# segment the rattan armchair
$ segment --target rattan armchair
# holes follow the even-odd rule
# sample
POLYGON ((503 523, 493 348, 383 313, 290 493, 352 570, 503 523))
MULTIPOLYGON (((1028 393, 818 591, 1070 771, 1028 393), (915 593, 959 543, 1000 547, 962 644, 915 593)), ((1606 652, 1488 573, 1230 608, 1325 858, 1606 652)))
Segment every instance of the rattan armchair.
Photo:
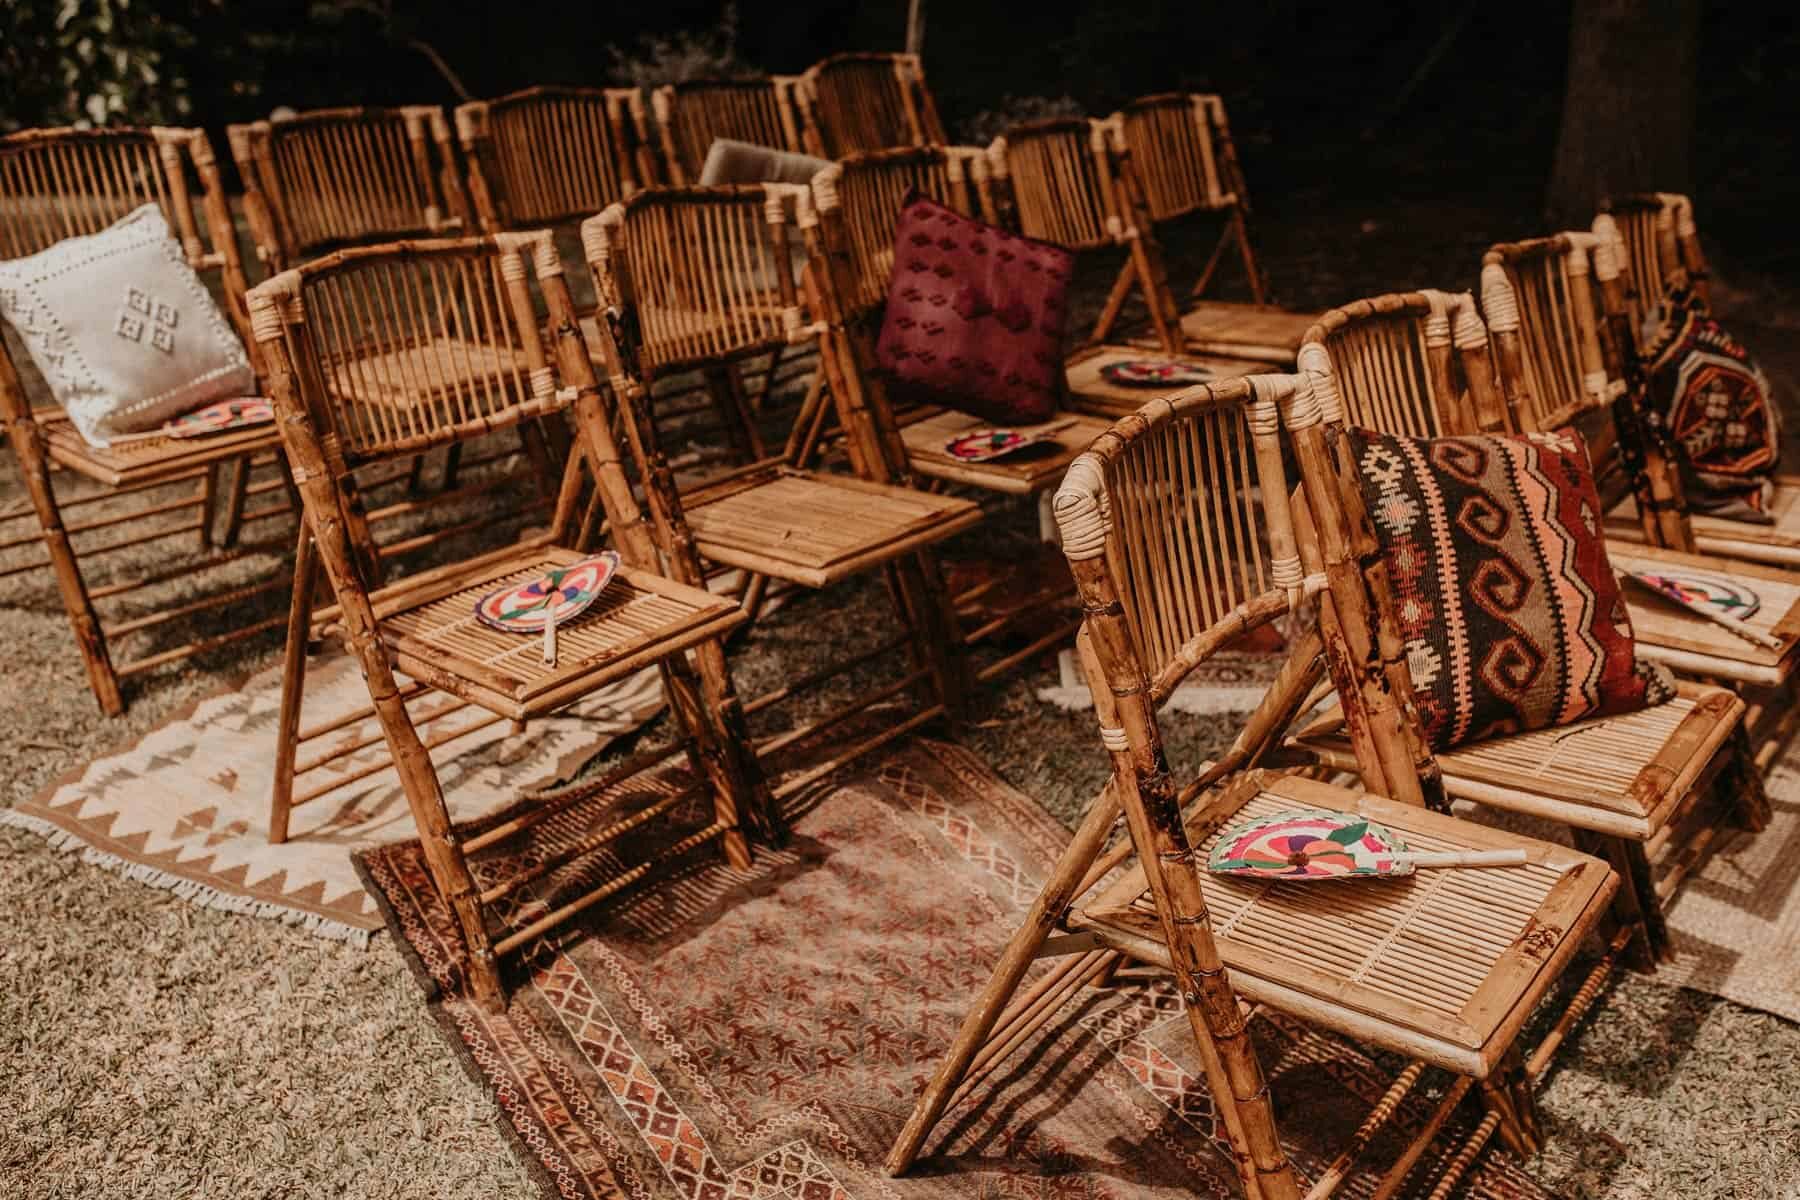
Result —
MULTIPOLYGON (((0 570, 2 579, 51 569, 97 701, 108 715, 123 711, 122 680, 280 625, 280 618, 259 620, 169 645, 173 626, 286 586, 279 577, 260 580, 199 598, 175 590, 206 571, 248 551, 237 543, 244 525, 285 518, 292 512, 274 429, 265 425, 189 440, 153 435, 121 439, 104 448, 89 444, 57 407, 33 407, 4 341, 0 339, 0 407, 28 500, 0 514, 0 551, 12 552, 0 570), (109 571, 106 557, 156 543, 175 553, 176 538, 197 542, 200 556, 130 577, 109 571), (99 485, 101 490, 59 496, 52 473, 60 469, 99 485), (141 654, 123 659, 122 641, 154 639, 141 654), (220 496, 222 470, 235 464, 225 495, 220 496), (90 508, 127 496, 129 508, 90 508), (247 511, 246 502, 260 496, 273 501, 247 511), (41 542, 43 556, 26 551, 41 542), (252 482, 253 464, 264 476, 252 482)), ((0 254, 11 259, 34 254, 67 237, 97 233, 144 203, 157 202, 181 242, 183 257, 210 285, 240 336, 250 343, 243 266, 210 142, 200 129, 31 130, 0 137, 0 254)))
MULTIPOLYGON (((1532 1154, 1541 1135, 1531 1085, 1601 986, 1593 978, 1529 1058, 1518 1045, 1521 1024, 1557 981, 1586 932, 1600 923, 1617 880, 1606 864, 1574 851, 1475 826, 1367 792, 1263 768, 1330 656, 1317 628, 1298 640, 1278 682, 1216 763, 1171 763, 1158 730, 1157 707, 1184 678, 1226 643, 1320 595, 1361 606, 1363 579, 1336 544, 1324 570, 1304 574, 1283 469, 1280 407, 1311 403, 1305 378, 1262 376, 1185 390, 1120 421, 1073 466, 1055 501, 1063 545, 1088 614, 1079 644, 1112 773, 970 1012, 886 1160, 891 1173, 908 1170, 945 1108, 979 1096, 981 1085, 1086 985, 1108 978, 1121 959, 1172 972, 1246 1194, 1264 1199, 1331 1196, 1431 1067, 1455 1076, 1423 1124, 1398 1131, 1401 1149, 1374 1194, 1394 1196, 1465 1096, 1478 1089, 1488 1112, 1436 1185, 1442 1196, 1495 1131, 1519 1154, 1532 1154), (1199 867, 1215 836, 1233 820, 1307 806, 1355 811, 1395 828, 1412 845, 1524 849, 1529 865, 1498 872, 1451 871, 1398 886, 1324 888, 1210 875, 1199 867), (1323 1029, 1403 1055, 1407 1064, 1346 1146, 1307 1188, 1285 1154, 1243 1000, 1291 1013, 1323 1029), (1128 835, 1109 851, 1105 843, 1122 814, 1128 835), (1026 983, 1036 959, 1054 962, 1026 983)), ((1359 702, 1352 675, 1336 672, 1359 702)))
POLYGON ((1248 227, 1249 195, 1221 98, 1215 95, 1168 93, 1136 98, 1108 119, 1118 146, 1129 156, 1143 209, 1135 220, 1149 228, 1201 214, 1223 214, 1224 227, 1180 309, 1180 321, 1188 348, 1207 353, 1291 365, 1302 336, 1318 314, 1292 312, 1267 304, 1266 285, 1252 247, 1248 227), (1226 253, 1235 244, 1252 298, 1248 304, 1203 299, 1226 253))
POLYGON ((650 415, 659 385, 698 370, 730 389, 736 364, 784 344, 813 343, 825 330, 803 303, 793 267, 792 226, 813 227, 810 192, 801 186, 774 185, 648 190, 586 222, 583 237, 595 277, 604 280, 613 317, 602 339, 612 386, 654 514, 677 504, 685 511, 695 555, 684 581, 698 584, 706 567, 735 568, 750 575, 742 603, 755 616, 771 579, 804 591, 820 591, 854 576, 877 571, 887 577, 896 607, 896 632, 848 658, 745 702, 752 713, 821 684, 855 666, 905 655, 912 665, 896 680, 863 693, 842 710, 761 741, 760 753, 777 754, 912 690, 918 698, 911 711, 822 764, 780 779, 774 794, 785 797, 837 764, 959 708, 967 665, 932 547, 979 522, 980 510, 968 501, 916 491, 893 483, 878 406, 866 405, 856 380, 832 379, 831 393, 857 477, 804 468, 824 397, 817 390, 796 416, 783 450, 736 469, 685 474, 678 482, 650 415))
POLYGON ((697 184, 714 140, 724 138, 783 151, 804 152, 807 146, 801 135, 796 95, 801 80, 795 76, 769 76, 738 79, 698 79, 662 86, 650 93, 650 105, 663 167, 662 182, 678 185, 697 184))
MULTIPOLYGON (((1739 810, 1747 824, 1760 824, 1760 790, 1741 743, 1744 703, 1723 686, 1683 681, 1674 700, 1648 709, 1459 746, 1436 756, 1444 789, 1452 796, 1565 824, 1587 850, 1610 857, 1628 882, 1618 901, 1621 922, 1641 925, 1647 936, 1632 951, 1643 966, 1666 951, 1661 905, 1697 854, 1685 827, 1693 820, 1711 820, 1713 789, 1744 794, 1739 810)), ((1300 357, 1321 405, 1321 436, 1330 449, 1343 521, 1373 562, 1379 561, 1342 430, 1348 424, 1421 438, 1511 430, 1493 359, 1509 352, 1490 353, 1486 330, 1470 296, 1427 292, 1382 296, 1330 310, 1308 336, 1300 357)), ((1354 728, 1333 715, 1300 732, 1299 742, 1331 767, 1356 768, 1354 728)), ((1626 592, 1642 655, 1655 657, 1655 626, 1641 614, 1643 598, 1626 592)), ((1398 645, 1397 624, 1388 604, 1380 606, 1377 619, 1398 645)))
MULTIPOLYGON (((305 503, 309 537, 300 543, 298 594, 321 569, 337 599, 337 621, 361 670, 437 884, 454 909, 469 955, 467 978, 476 997, 496 1010, 505 1000, 497 959, 649 873, 653 863, 716 840, 736 866, 750 862, 743 826, 765 815, 759 772, 747 749, 719 638, 745 619, 736 604, 664 576, 659 529, 680 528, 680 509, 667 508, 646 524, 621 467, 550 235, 542 232, 349 249, 279 274, 251 293, 252 319, 269 360, 280 425, 305 503), (572 525, 581 473, 569 470, 549 529, 505 549, 448 565, 390 587, 378 586, 374 546, 356 498, 356 469, 572 408, 584 458, 607 511, 620 570, 590 609, 560 628, 556 655, 540 654, 540 640, 491 629, 476 620, 472 603, 487 591, 581 559, 564 545, 572 525), (638 753, 601 778, 466 837, 451 829, 442 787, 409 700, 422 693, 442 693, 504 719, 522 720, 551 711, 647 665, 658 665, 672 701, 677 736, 665 747, 638 753), (430 370, 430 332, 446 322, 461 327, 469 343, 512 352, 504 378, 485 373, 464 378, 430 404, 394 405, 346 380, 372 348, 410 347, 419 370, 430 370), (695 796, 710 796, 715 819, 642 862, 621 864, 598 885, 581 877, 571 898, 555 887, 566 862, 616 849, 620 838, 695 796), (585 798, 616 795, 621 815, 556 857, 524 863, 502 851, 483 865, 472 857, 585 798), (694 771, 691 783, 633 782, 651 767, 686 750, 694 771), (548 336, 541 331, 539 297, 549 309, 548 336), (379 311, 377 325, 356 319, 379 311)), ((282 720, 291 729, 300 698, 297 678, 284 693, 282 720)))
POLYGON ((801 77, 795 94, 803 124, 804 148, 821 158, 836 159, 850 153, 902 146, 940 145, 948 142, 918 55, 869 52, 850 52, 833 55, 813 65, 801 77))

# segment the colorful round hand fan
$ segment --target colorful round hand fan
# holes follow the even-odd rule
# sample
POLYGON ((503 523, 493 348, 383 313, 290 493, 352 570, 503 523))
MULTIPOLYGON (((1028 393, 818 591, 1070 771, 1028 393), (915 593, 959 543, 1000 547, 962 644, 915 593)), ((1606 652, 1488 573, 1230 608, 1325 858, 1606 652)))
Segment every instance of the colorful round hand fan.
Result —
POLYGON ((474 611, 478 621, 502 632, 529 634, 541 631, 544 635, 544 662, 554 664, 556 657, 555 628, 576 618, 592 604, 618 571, 619 555, 609 551, 551 570, 547 575, 509 585, 487 594, 475 603, 474 611))
POLYGON ((1760 597, 1745 584, 1728 576, 1682 566, 1674 566, 1648 570, 1629 571, 1629 577, 1658 594, 1758 645, 1777 651, 1782 649, 1779 639, 1744 623, 1744 619, 1760 609, 1760 597))
POLYGON ((1210 381, 1215 377, 1214 371, 1198 364, 1167 360, 1148 359, 1110 361, 1100 367, 1100 375, 1105 381, 1119 386, 1149 388, 1156 387, 1177 388, 1210 381))
POLYGON ((945 443, 945 451, 952 457, 964 462, 980 462, 995 459, 1052 439, 1055 434, 1072 425, 1074 421, 1064 421, 1046 427, 1025 432, 1009 428, 981 428, 968 431, 945 443))
POLYGON ((1391 830, 1354 814, 1324 810, 1294 810, 1245 820, 1221 833, 1207 861, 1211 872, 1267 878, 1307 881, 1362 876, 1404 876, 1421 867, 1521 865, 1527 861, 1524 849, 1430 853, 1413 853, 1391 830))
POLYGON ((190 438, 233 429, 267 423, 274 420, 271 401, 260 397, 245 397, 218 402, 178 416, 164 423, 163 429, 169 436, 177 438, 190 438))

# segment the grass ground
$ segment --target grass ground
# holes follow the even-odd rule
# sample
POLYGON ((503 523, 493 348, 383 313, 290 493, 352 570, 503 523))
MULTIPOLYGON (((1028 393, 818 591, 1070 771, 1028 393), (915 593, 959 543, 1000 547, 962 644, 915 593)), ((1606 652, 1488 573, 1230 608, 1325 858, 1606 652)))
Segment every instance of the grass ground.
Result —
MULTIPOLYGON (((0 1058, 0 1196, 25 1200, 187 1197, 430 1197, 451 1200, 529 1195, 532 1187, 493 1125, 496 1110, 442 1047, 394 947, 384 936, 363 952, 277 924, 208 911, 51 851, 33 835, 0 829, 0 1058)), ((1631 977, 1618 984, 1573 1041, 1543 1096, 1551 1147, 1531 1170, 1571 1198, 1715 1197, 1754 1200, 1800 1197, 1800 1027, 1706 996, 1631 977)), ((0 586, 0 645, 7 647, 0 706, 0 793, 9 803, 153 727, 187 702, 275 659, 271 641, 162 672, 131 688, 125 717, 101 718, 92 702, 56 596, 39 577, 0 586)), ((1325 304, 1352 294, 1336 272, 1356 268, 1359 292, 1472 276, 1476 253, 1489 239, 1516 234, 1489 214, 1436 241, 1421 259, 1413 223, 1391 217, 1370 229, 1360 214, 1340 212, 1309 239, 1283 238, 1269 264, 1293 303, 1325 304), (1330 273, 1321 245, 1343 248, 1330 273)), ((1103 770, 1089 715, 1064 713, 1033 698, 1053 674, 1046 662, 987 690, 963 736, 1009 780, 1070 821, 1103 770)), ((778 612, 740 657, 746 677, 767 675, 846 633, 879 619, 870 590, 851 591, 778 612)), ((1791 397, 1796 309, 1764 301, 1744 334, 1791 397)), ((1201 753, 1225 732, 1216 718, 1175 717, 1168 732, 1177 753, 1201 753)), ((11 455, 0 456, 0 509, 22 497, 11 455)))

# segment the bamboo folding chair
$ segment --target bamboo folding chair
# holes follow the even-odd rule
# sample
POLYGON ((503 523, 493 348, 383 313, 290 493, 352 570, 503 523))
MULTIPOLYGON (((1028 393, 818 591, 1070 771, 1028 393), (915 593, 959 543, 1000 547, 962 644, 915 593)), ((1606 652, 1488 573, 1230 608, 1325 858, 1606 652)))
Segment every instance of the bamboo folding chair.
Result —
MULTIPOLYGON (((1437 755, 1444 790, 1454 797, 1567 825, 1583 848, 1609 858, 1627 881, 1617 901, 1621 923, 1641 925, 1645 936, 1630 952, 1645 967, 1668 951, 1661 906, 1698 855, 1683 827, 1707 808, 1713 790, 1747 792, 1739 808, 1747 824, 1760 824, 1760 788, 1742 748, 1743 702, 1725 687, 1681 680, 1675 700, 1647 709, 1458 746, 1437 755)), ((1381 296, 1328 311, 1307 338, 1299 356, 1319 398, 1344 501, 1372 562, 1378 558, 1342 430, 1345 423, 1416 438, 1519 430, 1510 425, 1484 327, 1470 296, 1425 292, 1381 296)), ((1297 743, 1333 768, 1354 769, 1359 764, 1343 714, 1319 720, 1298 733, 1297 743)), ((1650 623, 1633 603, 1631 613, 1640 651, 1653 658, 1650 623)), ((1390 629, 1398 626, 1385 605, 1379 617, 1390 629)))
POLYGON ((1267 363, 1198 354, 1188 346, 1160 246, 1147 223, 1134 219, 1141 210, 1128 157, 1120 153, 1108 123, 1082 118, 1057 118, 1013 126, 987 148, 984 205, 995 223, 1080 254, 1106 249, 1125 249, 1127 259, 1085 346, 1068 356, 1068 389, 1079 407, 1110 417, 1126 415, 1144 401, 1144 390, 1108 383, 1103 373, 1110 364, 1147 357, 1143 348, 1107 340, 1117 330, 1125 302, 1134 289, 1143 293, 1154 332, 1153 344, 1160 354, 1205 367, 1220 378, 1267 369, 1267 363))
MULTIPOLYGON (((790 152, 803 152, 808 148, 800 132, 796 95, 801 80, 796 76, 769 76, 738 79, 698 79, 657 87, 649 97, 655 124, 655 144, 660 148, 664 182, 680 186, 697 184, 714 140, 723 138, 790 152)), ((651 140, 647 129, 642 131, 645 142, 651 140)))
MULTIPOLYGON (((1347 614, 1369 603, 1345 537, 1325 537, 1321 569, 1305 573, 1283 470, 1282 407, 1292 409, 1297 455, 1319 455, 1317 409, 1304 376, 1258 376, 1182 390, 1120 421, 1073 466, 1055 501, 1063 545, 1087 615, 1078 643, 1113 773, 1031 907, 889 1154, 888 1170, 905 1172, 946 1109, 967 1099, 1087 984, 1109 978, 1122 959, 1173 973, 1246 1195, 1264 1200, 1332 1195, 1430 1066, 1457 1075, 1424 1125, 1413 1130, 1374 1194, 1395 1196, 1463 1098, 1478 1087, 1489 1111, 1431 1195, 1443 1196, 1495 1131, 1520 1155, 1534 1153, 1541 1135, 1531 1090, 1555 1049, 1601 989, 1595 975, 1528 1059, 1517 1046, 1520 1027, 1564 970, 1587 931, 1600 924, 1617 880, 1606 864, 1578 852, 1467 823, 1377 794, 1265 769, 1266 756, 1327 667, 1360 706, 1359 669, 1312 628, 1298 642, 1270 692, 1220 759, 1180 771, 1167 760, 1155 713, 1179 682, 1228 642, 1318 596, 1347 614), (1321 888, 1208 874, 1200 868, 1216 834, 1231 821, 1297 808, 1352 810, 1391 827, 1415 847, 1523 848, 1530 865, 1507 872, 1443 872, 1402 884, 1321 888), (1282 1146, 1241 998, 1406 1057, 1407 1063, 1340 1155, 1318 1163, 1309 1189, 1282 1146), (1122 813, 1128 837, 1104 848, 1122 813), (1023 988, 1034 962, 1057 960, 1023 988)), ((1381 776, 1376 780, 1419 787, 1410 775, 1381 776)))
MULTIPOLYGON (((1649 311, 1668 286, 1685 286, 1705 300, 1706 261, 1700 247, 1691 208, 1685 197, 1663 194, 1616 201, 1593 221, 1593 231, 1603 244, 1612 245, 1623 283, 1623 307, 1629 318, 1629 329, 1621 329, 1614 340, 1624 358, 1628 386, 1640 387, 1642 337, 1649 311)), ((1762 524, 1692 511, 1684 513, 1695 551, 1786 568, 1800 567, 1800 473, 1783 472, 1776 474, 1769 504, 1770 523, 1762 524)), ((1642 538, 1636 515, 1625 506, 1608 514, 1608 532, 1622 538, 1642 538)))
MULTIPOLYGON (((663 511, 654 529, 642 520, 611 436, 551 235, 540 232, 348 249, 281 273, 256 288, 249 297, 257 335, 267 351, 281 428, 304 499, 309 536, 300 542, 296 592, 305 597, 321 567, 337 600, 337 621, 368 683, 371 701, 419 831, 434 882, 454 909, 469 954, 468 975, 475 996, 492 1009, 504 1005, 498 958, 646 875, 656 863, 715 840, 737 867, 750 863, 742 826, 766 812, 756 763, 745 750, 741 713, 725 665, 719 638, 745 619, 736 604, 664 577, 658 562, 670 547, 657 532, 680 527, 679 509, 663 511), (374 545, 360 511, 354 472, 360 464, 395 459, 571 407, 622 565, 593 607, 557 631, 557 653, 542 650, 542 640, 495 631, 475 620, 472 602, 493 588, 531 579, 582 556, 567 548, 581 476, 570 469, 549 529, 507 548, 436 569, 393 587, 378 587, 374 545), (420 726, 442 714, 408 711, 415 695, 437 693, 516 722, 550 712, 652 663, 660 668, 676 722, 671 744, 636 754, 605 776, 467 837, 454 832, 420 726), (428 405, 392 405, 342 381, 371 350, 429 346, 446 323, 464 329, 469 342, 518 351, 501 388, 488 373, 472 376, 428 405), (620 817, 553 857, 522 860, 503 851, 484 868, 470 857, 564 810, 577 799, 615 793, 623 803, 620 817), (562 873, 567 863, 617 849, 621 838, 696 796, 710 796, 715 819, 642 862, 623 864, 596 887, 583 872, 562 873), (685 750, 696 778, 684 787, 654 778, 630 790, 626 781, 685 750), (542 332, 531 278, 549 312, 549 336, 542 332), (565 900, 558 884, 586 889, 565 900), (525 889, 546 880, 544 896, 525 889)), ((290 731, 298 712, 299 687, 284 688, 281 722, 290 731)))
MULTIPOLYGON (((732 365, 783 344, 816 342, 824 328, 809 316, 794 277, 790 225, 815 228, 808 188, 770 185, 648 190, 584 223, 582 236, 596 277, 608 283, 612 319, 603 339, 614 398, 624 408, 634 456, 653 511, 680 504, 700 561, 749 573, 742 606, 755 617, 771 580, 814 592, 875 569, 884 573, 896 606, 899 629, 873 646, 745 702, 752 713, 824 683, 859 665, 908 654, 912 667, 894 682, 866 691, 837 713, 760 742, 759 754, 777 754, 915 688, 920 696, 915 711, 822 764, 782 779, 773 793, 782 798, 853 757, 959 709, 964 682, 961 642, 932 548, 981 519, 977 505, 895 485, 886 471, 890 458, 856 379, 833 379, 831 389, 857 478, 802 468, 816 420, 803 408, 782 451, 743 467, 676 480, 649 415, 658 381, 697 369, 732 387, 732 365)), ((682 566, 677 576, 698 586, 702 566, 682 566)))
POLYGON ((494 99, 468 102, 456 108, 453 122, 468 170, 469 195, 476 218, 485 233, 573 224, 655 180, 657 168, 649 146, 638 139, 643 94, 634 88, 588 88, 537 86, 494 99))
POLYGON ((940 145, 948 142, 918 55, 850 51, 830 56, 813 65, 802 75, 795 94, 803 125, 804 149, 820 157, 834 160, 850 153, 902 146, 940 145))
MULTIPOLYGON (((122 640, 166 632, 170 623, 197 617, 284 586, 280 579, 263 580, 199 599, 167 596, 168 589, 254 549, 238 543, 243 527, 292 513, 274 428, 254 427, 186 441, 157 434, 121 439, 106 448, 90 445, 57 407, 33 407, 4 341, 0 339, 0 408, 27 492, 28 502, 0 513, 0 551, 20 551, 41 540, 45 557, 19 555, 0 571, 0 579, 51 568, 96 700, 108 716, 123 712, 122 680, 277 627, 279 618, 214 632, 174 646, 157 643, 140 656, 119 661, 122 640), (187 536, 209 555, 131 577, 112 577, 106 556, 187 536), (51 475, 60 468, 101 486, 101 491, 59 497, 51 475), (278 502, 246 511, 247 499, 279 492, 278 502), (224 497, 219 496, 222 468, 236 463, 224 497), (128 512, 107 503, 132 496, 128 512), (253 483, 251 468, 274 470, 253 483), (223 530, 214 528, 223 502, 223 530)), ((97 233, 144 203, 157 202, 178 237, 187 263, 210 282, 239 335, 250 345, 243 266, 210 142, 200 129, 29 130, 0 137, 0 253, 11 259, 35 254, 68 237, 97 233)))
MULTIPOLYGON (((1267 303, 1266 284, 1252 248, 1248 226, 1249 194, 1220 96, 1166 92, 1133 100, 1107 120, 1120 149, 1129 156, 1143 209, 1135 220, 1146 228, 1205 213, 1224 214, 1224 226, 1178 315, 1188 347, 1197 351, 1289 365, 1307 328, 1316 320, 1317 314, 1290 312, 1267 303), (1252 297, 1250 304, 1203 299, 1227 251, 1235 244, 1252 297)), ((1124 272, 1114 288, 1131 288, 1124 272)))

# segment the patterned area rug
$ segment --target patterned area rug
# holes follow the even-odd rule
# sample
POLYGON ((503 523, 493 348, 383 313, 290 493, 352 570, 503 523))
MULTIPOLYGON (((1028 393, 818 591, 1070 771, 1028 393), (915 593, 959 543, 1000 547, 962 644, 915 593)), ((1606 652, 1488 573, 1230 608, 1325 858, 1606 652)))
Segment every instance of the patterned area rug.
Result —
MULTIPOLYGON (((383 846, 358 856, 419 974, 444 1033, 474 1077, 493 1091, 515 1144, 550 1196, 765 1200, 847 1200, 852 1197, 1221 1197, 1238 1195, 1179 1004, 1167 985, 1132 971, 1071 1005, 988 1081, 985 1107, 951 1111, 906 1179, 888 1180, 879 1163, 1000 948, 1067 836, 1060 826, 961 747, 919 741, 839 780, 794 814, 792 843, 739 873, 710 853, 533 949, 510 967, 511 1005, 497 1017, 460 998, 460 942, 414 842, 383 846)), ((1256 1023, 1295 1159, 1311 1174, 1344 1142, 1388 1078, 1358 1049, 1278 1017, 1256 1023)), ((1547 1197, 1501 1154, 1487 1153, 1473 1184, 1488 1197, 1547 1197)), ((529 859, 605 820, 614 806, 598 801, 516 853, 529 859)), ((707 814, 691 812, 658 835, 671 839, 707 814)), ((1359 1177, 1343 1195, 1367 1196, 1373 1181, 1359 1177)), ((1428 1101, 1420 1096, 1402 1111, 1415 1124, 1428 1101)), ((1393 1148, 1377 1143, 1370 1161, 1384 1163, 1393 1148)))
MULTIPOLYGON (((0 813, 0 822, 25 827, 94 862, 206 906, 289 921, 326 936, 361 944, 383 923, 350 862, 350 851, 415 834, 410 812, 391 767, 368 771, 387 756, 374 720, 353 723, 301 748, 301 763, 332 749, 372 743, 330 767, 301 777, 295 794, 341 779, 343 783, 294 811, 289 842, 273 847, 266 840, 281 668, 255 675, 240 688, 208 698, 126 749, 53 783, 34 799, 0 813)), ((513 801, 519 793, 567 779, 616 737, 642 724, 661 707, 660 681, 652 668, 512 737, 505 720, 474 729, 489 714, 469 707, 425 727, 424 737, 447 739, 432 751, 455 819, 469 820, 513 801)), ((302 728, 323 725, 368 704, 367 689, 349 657, 333 655, 315 660, 309 669, 302 728)), ((444 708, 446 696, 434 692, 411 702, 415 717, 444 708)))

